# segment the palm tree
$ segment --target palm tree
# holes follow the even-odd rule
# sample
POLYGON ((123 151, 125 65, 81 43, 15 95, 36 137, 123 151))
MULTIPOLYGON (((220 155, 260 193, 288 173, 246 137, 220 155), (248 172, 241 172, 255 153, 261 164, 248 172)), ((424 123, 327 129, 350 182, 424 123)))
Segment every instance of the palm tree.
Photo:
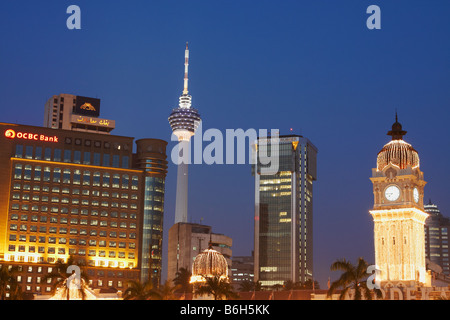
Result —
POLYGON ((169 281, 166 280, 163 286, 160 287, 159 292, 160 295, 162 300, 175 300, 177 299, 174 293, 177 288, 178 290, 178 287, 176 286, 172 286, 169 281))
POLYGON ((223 298, 227 299, 234 298, 238 298, 238 296, 232 289, 232 287, 228 280, 222 278, 220 275, 217 275, 212 277, 204 277, 205 283, 200 285, 197 289, 195 293, 201 295, 209 294, 213 296, 215 300, 222 300, 223 298))
POLYGON ((302 283, 301 289, 308 290, 316 289, 320 289, 320 285, 319 284, 315 279, 313 283, 313 280, 311 279, 309 279, 302 283))
POLYGON ((255 282, 248 280, 247 280, 240 282, 240 284, 239 291, 242 292, 261 291, 261 283, 259 282, 255 282))
POLYGON ((301 289, 302 285, 300 282, 294 282, 290 280, 286 280, 284 283, 283 290, 289 291, 290 290, 297 290, 301 289))
POLYGON ((52 272, 44 276, 43 279, 45 281, 49 279, 55 279, 51 293, 54 294, 60 288, 64 297, 68 300, 73 297, 74 292, 69 288, 68 281, 71 276, 72 279, 75 275, 75 271, 72 271, 72 273, 68 273, 68 269, 72 266, 76 266, 80 267, 80 281, 79 285, 77 289, 77 295, 81 297, 82 301, 86 298, 86 294, 87 284, 89 279, 86 273, 82 270, 83 264, 79 262, 75 263, 75 259, 73 256, 69 256, 66 263, 62 260, 58 260, 55 268, 53 268, 52 272))
POLYGON ((9 268, 9 267, 5 265, 0 265, 0 300, 7 300, 7 293, 9 293, 8 300, 20 300, 22 296, 21 288, 18 284, 15 276, 19 269, 16 267, 9 268))
POLYGON ((161 300, 162 298, 161 294, 155 289, 154 290, 153 284, 151 280, 142 283, 136 280, 130 280, 128 283, 128 288, 124 291, 123 298, 125 300, 161 300))
MULTIPOLYGON (((356 266, 353 265, 348 261, 344 259, 338 260, 333 263, 330 268, 333 271, 342 270, 343 272, 340 278, 332 283, 326 295, 329 297, 334 293, 337 288, 342 288, 339 300, 343 300, 351 288, 354 289, 354 300, 361 300, 363 296, 368 300, 372 300, 372 290, 367 287, 366 279, 368 276, 367 272, 368 264, 364 259, 360 257, 356 266)), ((375 293, 378 298, 382 296, 381 291, 375 288, 375 293)))
POLYGON ((191 273, 188 269, 184 268, 180 268, 177 272, 175 277, 173 281, 176 287, 176 292, 189 293, 187 292, 191 293, 193 289, 191 282, 190 284, 191 273))

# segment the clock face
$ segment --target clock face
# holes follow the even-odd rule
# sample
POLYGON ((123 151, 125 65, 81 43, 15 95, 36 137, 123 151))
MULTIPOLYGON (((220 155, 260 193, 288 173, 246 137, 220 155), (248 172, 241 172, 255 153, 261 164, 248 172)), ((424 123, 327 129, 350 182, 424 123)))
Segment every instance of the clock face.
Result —
POLYGON ((419 192, 417 188, 414 188, 413 193, 414 200, 417 204, 419 201, 419 192))
POLYGON ((386 188, 385 192, 385 196, 387 200, 391 201, 395 201, 399 198, 400 194, 400 191, 398 187, 394 185, 392 185, 387 188, 386 188))

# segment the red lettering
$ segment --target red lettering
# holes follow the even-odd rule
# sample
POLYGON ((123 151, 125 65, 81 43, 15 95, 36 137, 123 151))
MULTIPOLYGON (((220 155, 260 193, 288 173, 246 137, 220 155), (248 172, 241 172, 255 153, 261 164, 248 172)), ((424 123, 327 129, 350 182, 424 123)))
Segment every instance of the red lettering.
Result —
POLYGON ((14 130, 9 129, 5 131, 5 137, 12 139, 14 138, 30 140, 42 141, 53 142, 57 143, 58 141, 58 137, 56 136, 51 137, 41 134, 42 135, 32 133, 14 132, 14 130))

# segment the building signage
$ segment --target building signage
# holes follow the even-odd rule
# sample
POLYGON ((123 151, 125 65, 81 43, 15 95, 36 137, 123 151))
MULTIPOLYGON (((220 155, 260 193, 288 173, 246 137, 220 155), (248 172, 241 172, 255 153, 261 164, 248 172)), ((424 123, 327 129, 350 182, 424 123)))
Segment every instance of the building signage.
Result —
POLYGON ((95 125, 97 125, 109 127, 111 123, 111 121, 106 119, 102 119, 89 117, 83 116, 77 116, 74 120, 73 122, 84 123, 95 125))
POLYGON ((59 142, 59 140, 57 136, 51 136, 29 132, 22 132, 16 131, 12 129, 7 129, 4 134, 6 138, 11 139, 19 139, 30 140, 48 142, 55 142, 55 143, 59 142))
POLYGON ((75 108, 73 113, 79 115, 83 115, 93 117, 98 117, 100 114, 100 99, 85 97, 81 96, 77 96, 76 101, 75 108))

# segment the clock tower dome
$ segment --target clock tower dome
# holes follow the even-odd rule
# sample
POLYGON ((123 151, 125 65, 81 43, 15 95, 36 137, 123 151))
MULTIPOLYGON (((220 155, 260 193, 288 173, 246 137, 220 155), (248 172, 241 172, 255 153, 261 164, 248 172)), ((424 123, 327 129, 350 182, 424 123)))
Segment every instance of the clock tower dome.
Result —
POLYGON ((402 282, 429 283, 429 277, 426 271, 425 256, 425 243, 424 224, 428 215, 424 210, 423 203, 425 182, 423 172, 420 171, 420 163, 418 152, 408 143, 402 139, 405 134, 396 114, 396 120, 388 134, 392 136, 392 140, 384 146, 377 156, 377 167, 372 170, 371 180, 373 184, 374 206, 370 213, 373 217, 374 227, 375 263, 381 272, 378 276, 381 282, 402 282))

